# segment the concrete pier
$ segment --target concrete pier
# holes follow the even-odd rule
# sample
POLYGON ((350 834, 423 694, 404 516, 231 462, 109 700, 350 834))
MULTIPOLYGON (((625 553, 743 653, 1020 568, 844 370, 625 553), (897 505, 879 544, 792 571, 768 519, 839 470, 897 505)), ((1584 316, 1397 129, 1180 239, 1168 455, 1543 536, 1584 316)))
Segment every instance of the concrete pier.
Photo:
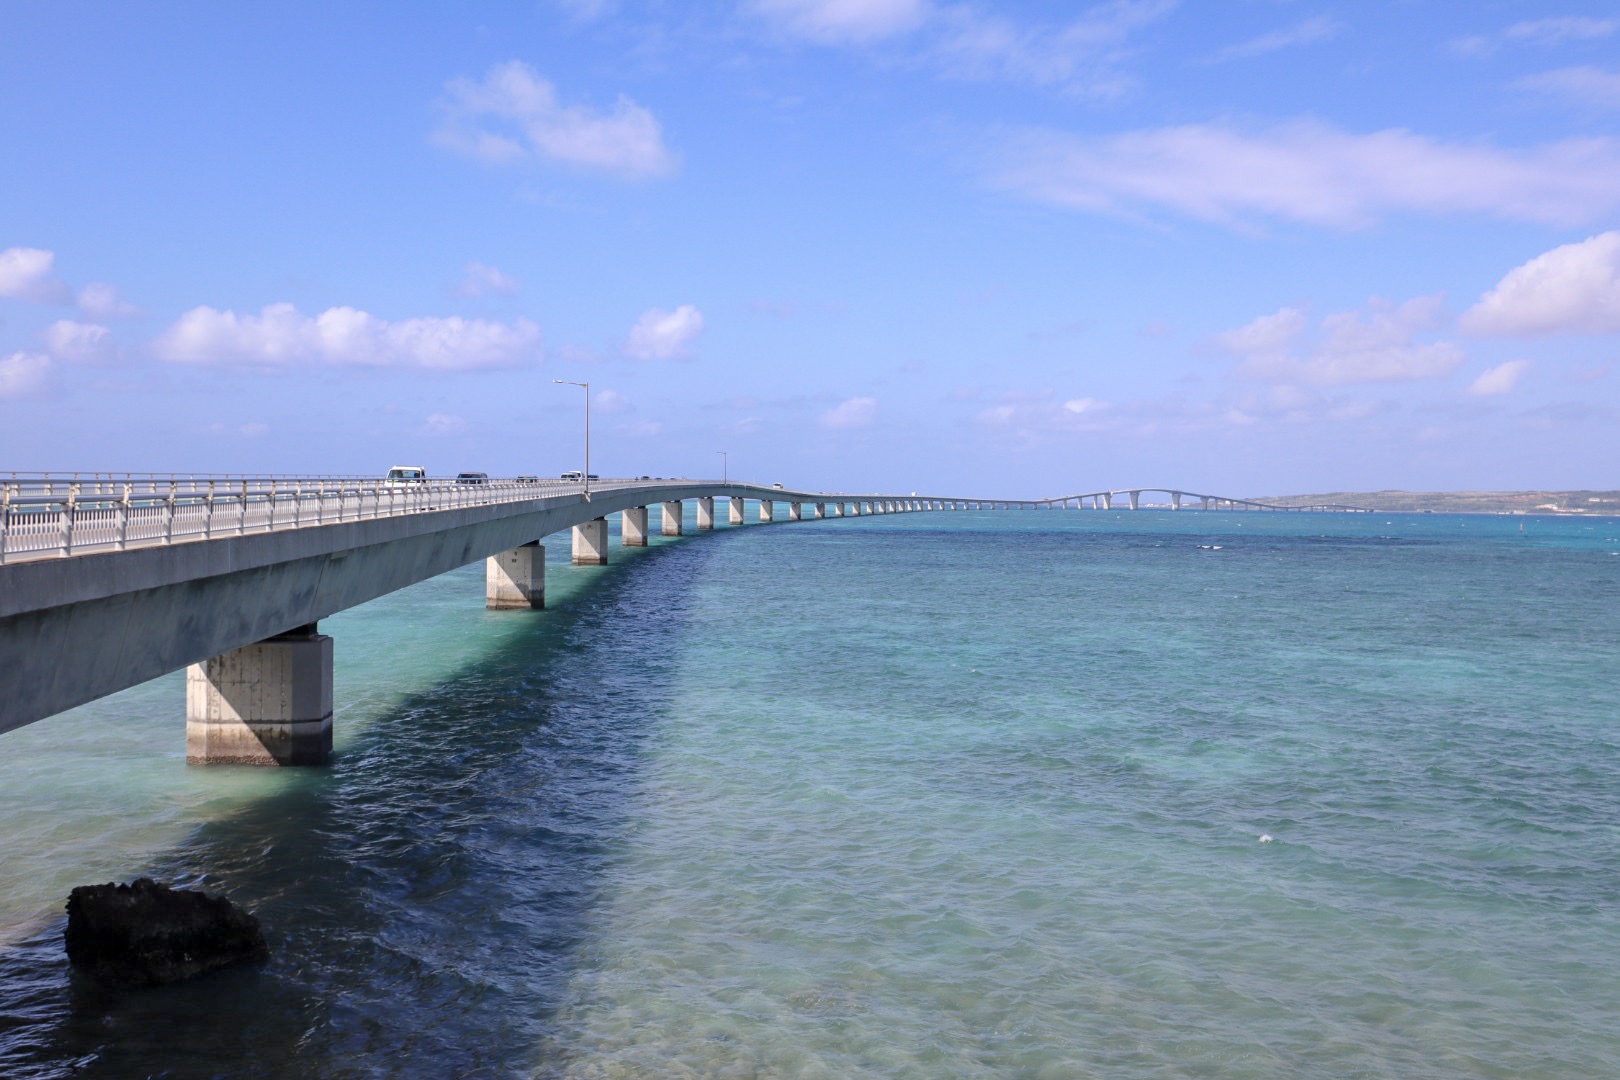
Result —
POLYGON ((314 623, 187 667, 186 700, 187 764, 319 765, 327 763, 332 747, 332 700, 333 644, 331 636, 319 634, 314 623))
POLYGON ((1138 490, 1129 491, 1130 508, 1134 511, 1139 509, 1139 505, 1141 492, 1138 490))
POLYGON ((845 508, 845 504, 841 502, 833 503, 833 516, 840 518, 844 517, 846 512, 845 508))
POLYGON ((572 565, 606 565, 608 561, 608 524, 605 517, 595 519, 573 526, 572 533, 572 565))
POLYGON ((701 497, 696 500, 697 504, 697 530, 702 531, 714 530, 714 497, 701 497))
POLYGON ((795 522, 803 520, 802 503, 794 501, 789 503, 789 521, 795 522))
POLYGON ((1178 491, 1171 493, 1171 502, 1172 510, 1179 511, 1181 507, 1182 493, 1178 491))
POLYGON ((621 543, 625 547, 648 546, 648 508, 643 506, 627 508, 621 513, 621 543))
POLYGON ((493 610, 537 610, 545 608, 545 549, 537 541, 486 558, 486 608, 493 610))
POLYGON ((668 537, 677 537, 682 535, 683 527, 683 503, 679 501, 670 501, 662 503, 662 535, 668 537))
POLYGON ((745 523, 744 511, 745 507, 745 499, 738 497, 731 497, 729 501, 729 524, 733 526, 739 526, 745 523))
POLYGON ((827 515, 825 503, 818 502, 813 505, 813 517, 816 519, 825 519, 827 515))
POLYGON ((774 521, 774 502, 771 500, 759 500, 759 521, 762 523, 770 523, 774 521))

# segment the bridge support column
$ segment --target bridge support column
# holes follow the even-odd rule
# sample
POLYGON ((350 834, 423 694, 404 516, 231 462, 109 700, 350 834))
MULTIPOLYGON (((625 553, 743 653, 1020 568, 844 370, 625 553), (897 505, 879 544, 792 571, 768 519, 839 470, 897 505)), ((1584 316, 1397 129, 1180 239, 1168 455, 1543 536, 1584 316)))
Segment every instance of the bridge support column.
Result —
POLYGON ((1171 492, 1171 508, 1178 511, 1181 507, 1182 492, 1171 492))
POLYGON ((1139 509, 1140 490, 1134 490, 1129 493, 1130 501, 1130 506, 1133 511, 1139 509))
POLYGON ((572 532, 572 565, 604 565, 608 564, 607 523, 606 518, 599 518, 574 526, 572 532))
POLYGON ((186 695, 187 721, 187 764, 319 765, 327 763, 332 747, 332 692, 333 644, 331 636, 319 634, 314 623, 187 667, 186 695))
POLYGON ((799 521, 803 520, 803 515, 802 504, 799 502, 789 502, 789 521, 799 521))
POLYGON ((486 607, 491 610, 537 610, 545 608, 545 549, 536 541, 486 559, 486 607))
POLYGON ((621 515, 621 544, 626 547, 639 546, 648 546, 648 508, 643 506, 624 509, 621 515))
POLYGON ((761 523, 770 523, 774 521, 774 502, 771 500, 759 500, 759 519, 761 523))
POLYGON ((1105 510, 1112 510, 1112 493, 1104 493, 1099 496, 1101 508, 1105 510))
POLYGON ((697 528, 701 531, 714 530, 714 497, 698 497, 697 502, 697 528))
POLYGON ((845 504, 841 502, 833 503, 833 516, 840 518, 844 517, 846 513, 846 509, 845 504))
POLYGON ((1211 499, 1207 496, 1200 496, 1201 505, 1201 509, 1206 511, 1210 509, 1210 505, 1211 499))
POLYGON ((744 516, 745 500, 740 497, 731 497, 729 509, 729 524, 733 526, 743 525, 745 520, 744 516))
POLYGON ((814 504, 813 511, 813 517, 816 519, 823 519, 827 517, 826 507, 825 503, 818 502, 814 504))
POLYGON ((662 503, 662 536, 681 536, 683 524, 683 505, 681 501, 670 501, 662 503))

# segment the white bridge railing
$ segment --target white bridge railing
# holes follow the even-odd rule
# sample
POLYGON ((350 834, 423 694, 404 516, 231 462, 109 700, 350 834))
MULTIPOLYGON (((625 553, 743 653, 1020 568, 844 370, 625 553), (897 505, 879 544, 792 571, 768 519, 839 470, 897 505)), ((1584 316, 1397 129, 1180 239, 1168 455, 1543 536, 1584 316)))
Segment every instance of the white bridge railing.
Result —
MULTIPOLYGON (((539 479, 432 480, 410 483, 387 483, 374 477, 294 476, 84 474, 0 475, 0 564, 186 541, 521 501, 582 492, 580 481, 539 479)), ((593 491, 644 482, 635 480, 592 480, 593 491)))

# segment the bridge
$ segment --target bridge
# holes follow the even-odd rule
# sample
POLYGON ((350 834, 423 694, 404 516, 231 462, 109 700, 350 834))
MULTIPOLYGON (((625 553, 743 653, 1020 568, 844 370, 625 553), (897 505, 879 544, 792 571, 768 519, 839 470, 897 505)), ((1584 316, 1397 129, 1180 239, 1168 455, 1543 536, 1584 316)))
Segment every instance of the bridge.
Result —
POLYGON ((896 494, 815 492, 742 482, 669 478, 388 482, 358 477, 87 475, 40 474, 0 480, 0 722, 2 733, 178 669, 185 668, 188 763, 320 764, 332 746, 332 638, 317 631, 321 618, 481 559, 485 562, 485 602, 490 609, 543 609, 546 577, 542 538, 568 531, 575 565, 605 565, 609 558, 608 516, 619 514, 622 546, 646 546, 654 508, 662 536, 683 534, 686 502, 694 502, 696 530, 715 530, 719 504, 729 526, 744 525, 751 501, 756 524, 809 520, 928 511, 1111 506, 1113 497, 1125 493, 1136 510, 1143 492, 1165 491, 1177 510, 1184 496, 1201 500, 1201 508, 1294 509, 1165 489, 1125 489, 1038 500, 993 500, 896 494))

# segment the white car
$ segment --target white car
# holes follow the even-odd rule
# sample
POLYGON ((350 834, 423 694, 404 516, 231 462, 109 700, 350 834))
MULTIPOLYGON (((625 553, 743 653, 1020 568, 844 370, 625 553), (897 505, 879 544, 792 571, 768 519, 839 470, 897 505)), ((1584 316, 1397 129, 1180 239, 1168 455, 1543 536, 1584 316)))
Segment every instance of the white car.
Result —
POLYGON ((384 484, 416 484, 425 483, 427 479, 425 468, 418 466, 394 466, 388 472, 384 480, 384 484))

